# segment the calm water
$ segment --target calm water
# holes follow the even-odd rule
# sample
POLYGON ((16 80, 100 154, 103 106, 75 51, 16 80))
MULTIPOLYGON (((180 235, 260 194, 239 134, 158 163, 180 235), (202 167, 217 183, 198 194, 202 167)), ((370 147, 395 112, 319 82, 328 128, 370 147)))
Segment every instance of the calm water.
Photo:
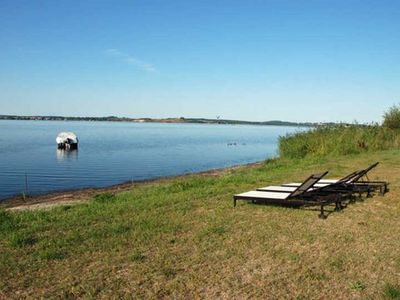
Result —
POLYGON ((278 136, 301 129, 290 127, 182 124, 121 123, 100 122, 0 121, 0 199, 19 194, 25 190, 25 174, 27 174, 29 194, 39 194, 52 191, 90 187, 101 187, 133 180, 141 180, 200 171, 259 161, 276 155, 278 136), (67 152, 56 149, 55 138, 60 131, 74 131, 80 140, 79 151, 67 152))

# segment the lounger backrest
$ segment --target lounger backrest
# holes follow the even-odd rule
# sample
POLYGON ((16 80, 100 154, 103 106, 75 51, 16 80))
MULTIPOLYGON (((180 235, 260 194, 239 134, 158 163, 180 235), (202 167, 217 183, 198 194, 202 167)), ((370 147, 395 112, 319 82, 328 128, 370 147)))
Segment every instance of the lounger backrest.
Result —
POLYGON ((362 172, 364 172, 364 170, 360 170, 362 171, 356 171, 340 179, 336 182, 330 183, 321 187, 316 188, 314 191, 314 192, 319 191, 329 190, 333 188, 341 187, 343 184, 347 184, 353 182, 353 179, 358 176, 362 172))
POLYGON ((313 186, 322 178, 329 172, 327 170, 326 172, 318 174, 314 174, 309 177, 295 190, 288 196, 290 197, 297 197, 306 192, 313 186))
POLYGON ((358 172, 358 174, 351 179, 350 182, 356 182, 362 178, 362 177, 366 176, 369 171, 376 167, 379 163, 380 162, 377 162, 371 165, 367 168, 358 172))
POLYGON ((355 171, 338 180, 336 183, 345 183, 351 181, 352 181, 352 179, 358 175, 361 171, 355 171))

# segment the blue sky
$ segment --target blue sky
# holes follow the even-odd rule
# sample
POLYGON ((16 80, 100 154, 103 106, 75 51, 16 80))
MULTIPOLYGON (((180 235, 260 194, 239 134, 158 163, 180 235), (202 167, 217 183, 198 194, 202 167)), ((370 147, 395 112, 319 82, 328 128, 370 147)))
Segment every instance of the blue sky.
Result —
POLYGON ((98 116, 115 115, 133 117, 216 117, 247 120, 333 121, 356 121, 363 122, 380 121, 383 111, 400 100, 400 1, 337 0, 213 1, 100 1, 31 1, 1 0, 0 8, 0 114, 98 116))

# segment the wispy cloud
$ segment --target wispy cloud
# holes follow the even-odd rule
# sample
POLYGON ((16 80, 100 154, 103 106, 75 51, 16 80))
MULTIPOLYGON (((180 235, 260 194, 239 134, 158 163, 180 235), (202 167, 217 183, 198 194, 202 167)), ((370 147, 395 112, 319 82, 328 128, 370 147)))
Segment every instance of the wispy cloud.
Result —
POLYGON ((107 55, 115 57, 120 59, 124 62, 130 65, 132 65, 146 72, 153 73, 154 73, 158 72, 156 68, 153 65, 146 62, 140 60, 128 54, 122 52, 117 49, 107 49, 105 52, 107 55))

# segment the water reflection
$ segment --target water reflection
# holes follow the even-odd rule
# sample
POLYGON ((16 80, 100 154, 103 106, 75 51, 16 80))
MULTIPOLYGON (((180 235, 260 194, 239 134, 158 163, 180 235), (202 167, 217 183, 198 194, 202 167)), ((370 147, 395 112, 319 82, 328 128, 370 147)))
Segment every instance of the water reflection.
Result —
POLYGON ((57 161, 61 162, 64 161, 74 161, 78 159, 78 150, 76 149, 72 150, 62 149, 57 149, 57 153, 56 151, 57 157, 57 161))

